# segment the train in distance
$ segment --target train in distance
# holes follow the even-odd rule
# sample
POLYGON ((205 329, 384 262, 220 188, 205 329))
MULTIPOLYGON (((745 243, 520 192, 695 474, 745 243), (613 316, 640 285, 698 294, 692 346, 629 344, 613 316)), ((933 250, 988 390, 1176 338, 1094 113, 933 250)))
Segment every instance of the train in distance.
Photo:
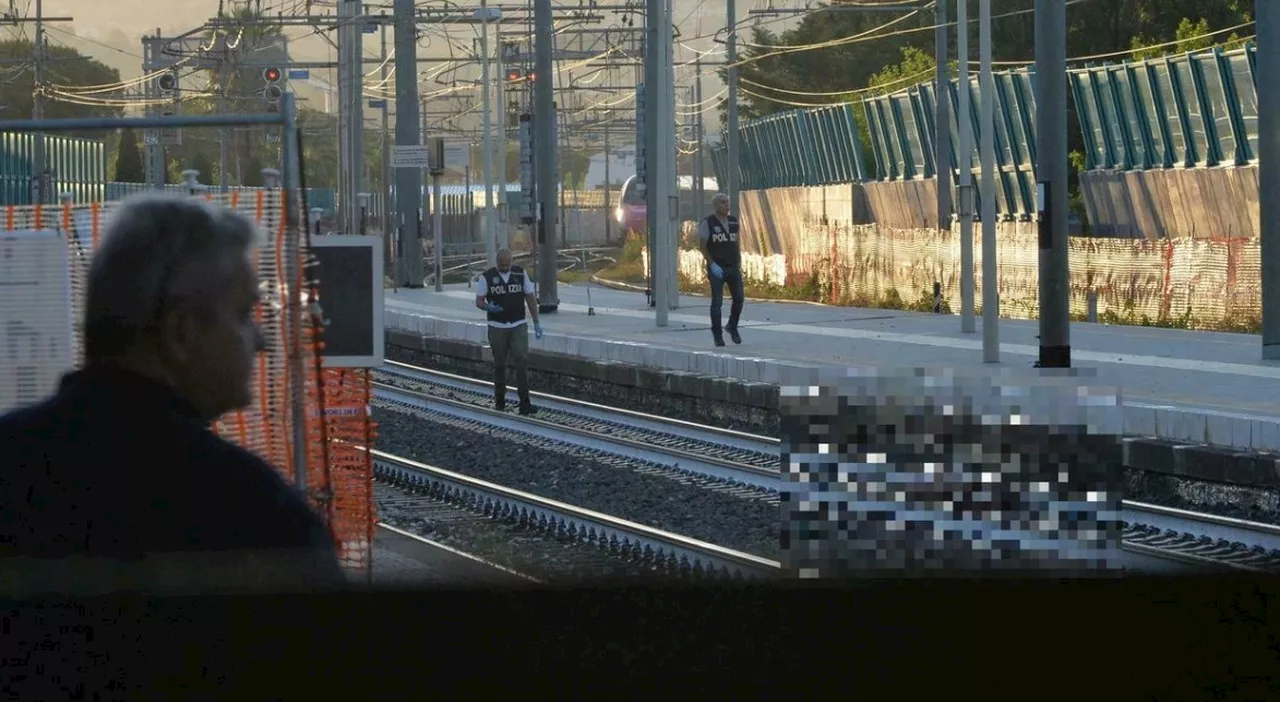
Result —
MULTIPOLYGON (((619 202, 614 211, 615 220, 624 231, 644 232, 647 224, 647 214, 645 194, 640 188, 634 174, 624 182, 619 202)), ((692 206, 694 216, 703 216, 710 213, 710 199, 718 190, 718 184, 715 178, 703 178, 706 203, 692 203, 694 181, 692 176, 678 176, 678 186, 683 206, 692 206)))

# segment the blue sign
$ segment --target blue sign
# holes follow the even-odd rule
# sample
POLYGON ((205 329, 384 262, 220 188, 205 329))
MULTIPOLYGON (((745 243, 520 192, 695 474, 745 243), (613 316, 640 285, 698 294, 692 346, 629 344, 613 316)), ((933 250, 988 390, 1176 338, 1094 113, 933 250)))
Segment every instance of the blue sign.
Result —
POLYGON ((288 69, 288 78, 291 80, 309 80, 309 69, 288 69))
POLYGON ((378 24, 366 24, 362 26, 362 30, 364 34, 376 34, 378 31, 378 24))
POLYGON ((387 101, 384 99, 370 99, 368 102, 368 108, 383 108, 387 106, 387 101))

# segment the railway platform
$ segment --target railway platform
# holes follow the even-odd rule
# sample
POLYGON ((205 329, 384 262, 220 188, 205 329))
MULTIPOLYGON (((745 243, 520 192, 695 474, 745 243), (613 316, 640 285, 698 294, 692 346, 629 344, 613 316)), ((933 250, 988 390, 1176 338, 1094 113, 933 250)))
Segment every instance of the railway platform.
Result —
MULTIPOLYGON (((782 302, 748 302, 740 327, 744 343, 715 348, 710 337, 706 297, 682 295, 665 328, 657 327, 644 295, 597 286, 559 285, 560 309, 544 319, 545 338, 531 341, 531 348, 579 357, 772 384, 799 377, 811 368, 884 367, 945 367, 991 373, 1031 373, 1038 354, 1037 321, 1000 320, 1001 362, 997 365, 982 363, 981 318, 976 334, 961 333, 959 316, 782 302)), ((1088 384, 1119 389, 1124 403, 1124 434, 1247 450, 1280 452, 1280 364, 1261 361, 1261 341, 1256 335, 1075 323, 1071 327, 1073 365, 1088 384)), ((485 344, 484 320, 467 285, 450 285, 439 293, 429 289, 387 291, 387 329, 485 344)))

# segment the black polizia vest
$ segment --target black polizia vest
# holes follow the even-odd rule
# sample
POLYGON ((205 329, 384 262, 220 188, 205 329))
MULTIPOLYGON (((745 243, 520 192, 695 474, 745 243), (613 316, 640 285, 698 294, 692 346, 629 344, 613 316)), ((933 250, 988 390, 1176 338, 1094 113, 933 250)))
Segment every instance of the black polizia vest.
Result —
POLYGON ((509 324, 525 319, 525 273, 520 266, 511 265, 508 280, 504 283, 497 268, 493 267, 482 273, 488 288, 486 302, 492 304, 496 303, 504 308, 502 312, 496 314, 491 312, 487 314, 488 321, 509 324))
POLYGON ((723 267, 737 268, 740 264, 739 227, 738 219, 732 215, 727 216, 727 227, 720 222, 716 215, 712 214, 707 217, 705 221, 709 235, 707 243, 708 252, 712 260, 723 267))

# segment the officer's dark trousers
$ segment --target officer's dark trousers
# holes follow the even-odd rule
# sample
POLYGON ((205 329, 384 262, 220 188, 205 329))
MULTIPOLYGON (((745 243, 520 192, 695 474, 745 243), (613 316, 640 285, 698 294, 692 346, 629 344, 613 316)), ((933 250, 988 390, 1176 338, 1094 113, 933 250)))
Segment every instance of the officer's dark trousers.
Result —
POLYGON ((733 331, 737 328, 744 303, 744 294, 743 281, 740 269, 722 266, 724 277, 720 279, 713 277, 708 273, 711 289, 711 297, 710 314, 713 334, 718 337, 722 334, 722 322, 723 288, 727 283, 732 299, 729 319, 726 328, 733 331))
POLYGON ((527 367, 528 343, 528 323, 511 328, 503 328, 489 327, 488 334, 489 342, 493 356, 494 368, 495 402, 499 405, 505 404, 507 386, 506 375, 508 359, 514 364, 518 394, 521 404, 530 404, 527 367))

